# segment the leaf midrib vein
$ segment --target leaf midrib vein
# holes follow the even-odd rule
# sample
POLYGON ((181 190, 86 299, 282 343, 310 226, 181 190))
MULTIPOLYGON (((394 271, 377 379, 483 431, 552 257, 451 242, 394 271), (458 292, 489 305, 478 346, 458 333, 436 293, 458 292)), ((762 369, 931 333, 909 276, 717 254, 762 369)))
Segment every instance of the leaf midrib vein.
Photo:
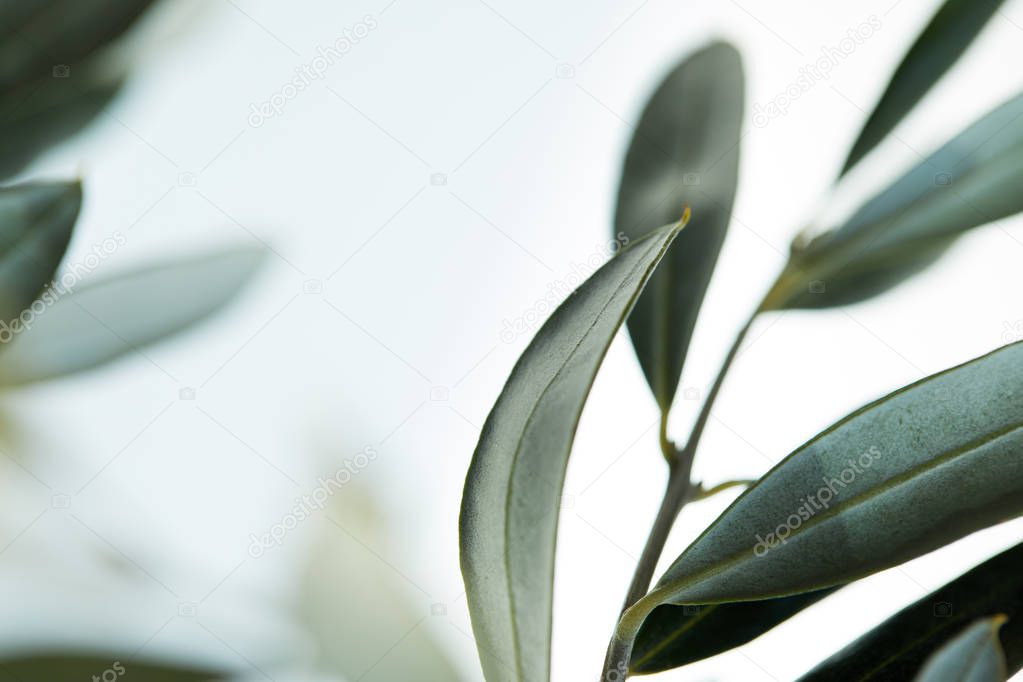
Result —
MULTIPOLYGON (((897 488, 922 474, 933 470, 962 456, 966 456, 986 445, 1009 435, 1023 428, 1023 421, 1011 423, 995 432, 988 434, 938 456, 934 457, 891 477, 875 488, 863 492, 811 518, 790 535, 790 539, 803 535, 809 530, 834 517, 845 510, 859 505, 863 502, 883 495, 897 488)), ((651 594, 677 590, 682 587, 689 587, 720 574, 741 563, 748 553, 745 549, 733 554, 715 565, 689 576, 679 584, 656 588, 651 594)), ((822 588, 827 585, 816 585, 804 591, 822 588)), ((685 553, 678 560, 684 561, 685 553)))
MULTIPOLYGON (((522 435, 529 431, 540 403, 576 354, 579 348, 602 317, 604 313, 614 300, 622 286, 618 286, 584 333, 580 337, 561 365, 541 391, 532 406, 521 431, 522 435)), ((509 561, 509 553, 505 550, 503 557, 512 633, 515 669, 521 674, 523 667, 521 661, 522 653, 519 641, 518 624, 514 614, 514 592, 511 579, 512 573, 509 561)), ((522 450, 523 440, 520 436, 516 445, 505 493, 504 536, 506 549, 511 545, 509 534, 512 496, 511 489, 522 450)), ((671 238, 678 232, 677 228, 673 233, 669 232, 669 237, 660 239, 659 256, 649 265, 643 279, 647 280, 671 242, 671 238)), ((625 313, 615 327, 619 328, 643 288, 639 286, 625 309, 625 313)), ((624 281, 629 281, 637 270, 641 268, 646 254, 635 264, 624 281)), ((652 238, 654 245, 648 248, 647 252, 655 249, 658 239, 652 238)))

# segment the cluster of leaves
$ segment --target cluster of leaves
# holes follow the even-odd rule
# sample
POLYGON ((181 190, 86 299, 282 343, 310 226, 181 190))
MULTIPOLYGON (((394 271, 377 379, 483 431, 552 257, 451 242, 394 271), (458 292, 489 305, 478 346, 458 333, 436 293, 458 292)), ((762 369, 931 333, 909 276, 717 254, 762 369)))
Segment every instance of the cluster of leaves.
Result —
MULTIPOLYGON (((742 645, 851 582, 930 552, 980 529, 1023 515, 1023 344, 1013 344, 914 383, 859 409, 811 439, 755 482, 677 558, 651 589, 652 573, 681 506, 707 492, 691 481, 692 461, 713 403, 747 331, 760 314, 783 310, 833 308, 877 297, 935 261, 964 232, 1023 210, 1023 94, 980 118, 861 206, 847 220, 814 237, 796 237, 787 263, 732 346, 684 445, 670 441, 666 425, 701 305, 725 236, 736 191, 744 80, 740 56, 730 45, 716 42, 688 58, 669 74, 646 105, 625 160, 614 226, 634 241, 591 277, 551 315, 516 364, 483 428, 466 480, 460 523, 462 571, 476 640, 486 680, 542 681, 549 680, 553 576, 559 501, 575 431, 589 390, 611 341, 625 320, 640 363, 662 414, 661 447, 670 467, 667 491, 608 648, 602 680, 672 669, 742 645), (839 480, 825 500, 821 481, 839 480)), ((988 561, 890 619, 808 673, 805 680, 1004 680, 1023 666, 1023 543, 988 561)), ((840 178, 881 142, 962 54, 1001 3, 947 0, 911 47, 844 162, 840 178)))
MULTIPOLYGON (((90 277, 79 285, 77 273, 71 273, 73 286, 53 286, 71 239, 83 200, 80 182, 33 181, 0 187, 0 348, 0 386, 18 385, 61 376, 100 365, 185 328, 222 308, 254 273, 264 257, 260 249, 237 249, 155 264, 111 277, 90 277)), ((110 44, 123 34, 153 0, 48 0, 44 2, 15 2, 0 4, 0 137, 0 180, 18 172, 47 149, 65 139, 98 115, 120 86, 124 76, 110 76, 110 44)))
MULTIPOLYGON (((29 181, 0 187, 0 387, 10 387, 67 375, 101 365, 185 329, 223 307, 254 274, 263 259, 262 250, 236 249, 160 263, 110 277, 92 277, 68 290, 53 285, 70 242, 83 199, 80 182, 29 181)), ((123 82, 125 74, 114 53, 114 44, 154 0, 14 0, 0 2, 0 183, 21 172, 41 154, 77 132, 102 112, 123 82)), ((33 654, 0 656, 0 670, 5 678, 54 682, 89 679, 109 668, 114 657, 106 653, 41 649, 33 654)), ((130 672, 146 680, 187 681, 222 679, 223 674, 169 663, 139 661, 130 663, 130 672)))

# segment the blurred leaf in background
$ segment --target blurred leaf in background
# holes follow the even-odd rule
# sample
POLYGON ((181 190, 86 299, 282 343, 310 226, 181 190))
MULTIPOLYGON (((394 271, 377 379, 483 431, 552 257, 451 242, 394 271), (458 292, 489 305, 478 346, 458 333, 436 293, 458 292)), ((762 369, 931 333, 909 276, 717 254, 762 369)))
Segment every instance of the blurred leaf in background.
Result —
POLYGON ((443 617, 446 606, 440 604, 426 605, 422 592, 371 549, 388 546, 387 535, 379 518, 368 489, 349 482, 343 490, 335 492, 323 511, 322 530, 311 552, 301 587, 299 619, 312 636, 316 649, 316 665, 319 671, 365 682, 389 682, 397 680, 415 680, 419 682, 452 682, 462 679, 433 635, 429 621, 431 614, 443 617))
POLYGON ((82 654, 63 652, 49 654, 40 652, 20 657, 0 658, 0 680, 15 682, 84 682, 88 680, 114 680, 123 678, 142 680, 146 682, 218 682, 228 680, 231 676, 222 672, 203 670, 183 664, 165 662, 161 663, 120 659, 114 656, 104 657, 96 653, 82 654))
POLYGON ((30 306, 46 285, 51 282, 70 240, 72 231, 80 209, 82 198, 81 186, 77 183, 28 183, 12 187, 0 188, 0 325, 0 343, 8 343, 16 332, 8 325, 30 306))
POLYGON ((920 34, 899 65, 849 153, 840 175, 844 175, 885 138, 955 63, 971 44, 990 19, 1003 4, 1003 0, 946 0, 920 34))
POLYGON ((82 129, 108 104, 123 82, 127 67, 106 54, 105 48, 124 34, 154 0, 35 0, 31 2, 6 0, 0 4, 0 180, 16 174, 47 149, 82 129))
POLYGON ((265 260, 265 251, 260 248, 236 248, 217 253, 181 258, 102 278, 89 279, 66 297, 58 298, 38 316, 33 316, 27 328, 15 337, 6 348, 0 347, 0 385, 18 385, 62 376, 99 366, 181 331, 208 318, 230 303, 257 272, 265 260))

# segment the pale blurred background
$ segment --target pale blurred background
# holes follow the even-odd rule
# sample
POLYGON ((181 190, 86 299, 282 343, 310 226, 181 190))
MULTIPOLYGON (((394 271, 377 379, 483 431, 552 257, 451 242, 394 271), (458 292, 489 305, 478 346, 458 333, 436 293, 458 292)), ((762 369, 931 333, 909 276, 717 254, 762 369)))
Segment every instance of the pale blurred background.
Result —
MULTIPOLYGON (((867 0, 857 3, 644 0, 547 3, 534 0, 353 1, 164 0, 133 34, 133 76, 118 101, 83 135, 46 156, 22 177, 83 177, 86 202, 68 261, 120 230, 128 241, 99 268, 104 274, 128 269, 154 256, 227 243, 269 243, 274 251, 262 275, 229 311, 194 331, 102 370, 4 394, 3 499, 0 516, 0 637, 7 651, 63 643, 228 666, 255 680, 407 680, 449 664, 466 680, 481 680, 458 569, 457 516, 463 479, 481 424, 529 335, 502 335, 506 322, 531 315, 550 287, 573 282, 580 265, 606 250, 620 163, 642 104, 660 78, 683 56, 718 36, 735 42, 745 58, 748 106, 736 214, 702 316, 682 386, 703 392, 738 327, 782 264, 791 236, 816 215, 851 143, 905 50, 939 3, 935 0, 867 0), (771 101, 827 48, 874 15, 882 27, 779 118, 754 126, 751 107, 771 101), (256 558, 249 545, 366 447, 376 453, 330 500, 256 558), (348 30, 358 39, 300 93, 282 89, 348 30), (252 113, 273 97, 284 106, 267 118, 252 113)), ((853 408, 905 383, 1023 337, 1023 225, 1018 217, 972 232, 937 266, 878 300, 836 311, 780 314, 759 320, 724 389, 697 459, 696 475, 709 482, 758 476, 796 446, 853 408)), ((584 414, 567 480, 557 567, 553 679, 593 678, 662 490, 666 473, 657 446, 657 411, 624 335, 614 343, 584 414)), ((744 648, 659 677, 666 680, 790 680, 906 604, 1020 539, 1023 523, 1017 520, 846 589, 744 648)), ((862 198, 1023 85, 1023 2, 1008 2, 949 76, 853 176, 848 197, 862 198)), ((665 566, 735 495, 731 493, 686 508, 664 556, 665 566)), ((680 393, 671 432, 681 438, 698 404, 680 393)))

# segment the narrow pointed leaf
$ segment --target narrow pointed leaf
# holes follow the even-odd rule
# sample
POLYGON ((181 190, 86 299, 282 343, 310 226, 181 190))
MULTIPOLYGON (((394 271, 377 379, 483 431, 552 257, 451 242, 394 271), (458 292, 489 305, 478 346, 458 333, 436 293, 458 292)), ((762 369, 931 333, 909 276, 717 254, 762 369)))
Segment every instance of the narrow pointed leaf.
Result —
POLYGON ((33 2, 21 2, 17 0, 1 0, 0 5, 0 40, 9 40, 29 22, 50 7, 56 4, 57 0, 37 0, 33 2))
POLYGON ((806 244, 795 245, 789 262, 764 305, 768 309, 799 308, 824 308, 861 301, 883 292, 931 264, 965 231, 1023 211, 1023 126, 1023 93, 988 113, 866 203, 838 228, 823 234, 806 244))
POLYGON ((107 670, 106 678, 112 675, 149 682, 213 682, 230 679, 231 675, 223 671, 202 670, 201 666, 194 666, 186 663, 143 661, 112 653, 108 656, 94 653, 53 652, 26 655, 20 657, 0 658, 0 677, 21 682, 77 682, 101 678, 107 670))
POLYGON ((744 93, 744 79, 740 55, 730 44, 714 43, 686 59, 667 76, 647 104, 634 135, 625 160, 618 197, 614 231, 619 239, 634 239, 676 219, 683 203, 692 206, 693 220, 658 269, 627 322, 642 369, 662 411, 670 408, 680 377, 698 314, 726 233, 736 191, 744 93))
MULTIPOLYGON (((0 188, 0 322, 9 324, 31 305, 43 288, 50 283, 67 247, 81 205, 82 193, 79 183, 43 183, 39 182, 0 188)), ((8 336, 0 331, 0 342, 6 342, 8 336)))
POLYGON ((549 679, 553 576, 559 503, 568 460, 578 420, 600 364, 610 344, 656 266, 680 228, 682 223, 663 227, 619 252, 576 290, 548 319, 519 359, 485 423, 467 475, 460 518, 461 565, 471 620, 487 681, 543 682, 549 679))
POLYGON ((999 642, 998 631, 1005 620, 1005 616, 996 616, 978 622, 968 628, 934 654, 916 678, 916 682, 1004 682, 1007 678, 1004 656, 999 642))
POLYGON ((12 330, 13 339, 0 354, 0 385, 17 385, 62 376, 101 365, 187 328, 203 320, 229 303, 253 276, 264 259, 264 251, 254 249, 240 249, 169 262, 123 274, 77 283, 76 278, 67 279, 63 276, 39 299, 47 305, 22 326, 12 330))
POLYGON ((154 1, 152 0, 48 0, 29 4, 40 4, 34 11, 0 8, 0 79, 0 92, 5 94, 18 86, 46 77, 74 77, 77 69, 83 67, 87 60, 124 33, 154 1))
POLYGON ((61 79, 47 78, 28 84, 0 97, 0 178, 9 177, 21 171, 40 154, 78 132, 94 119, 112 99, 122 83, 120 79, 103 77, 84 73, 73 78, 61 79))
POLYGON ((822 589, 855 580, 929 552, 978 530, 1023 514, 1023 343, 1017 343, 905 387, 851 414, 794 452, 747 490, 673 563, 654 589, 624 616, 618 643, 631 644, 643 618, 660 603, 702 604, 765 599, 822 589))
POLYGON ((839 588, 829 588, 787 597, 757 601, 693 606, 677 606, 669 604, 658 606, 644 622, 637 637, 630 664, 630 672, 634 674, 650 674, 679 667, 711 657, 747 643, 767 632, 796 614, 828 596, 839 588))
POLYGON ((843 176, 889 134, 960 57, 1003 3, 1003 0, 946 0, 939 9, 900 63, 879 102, 871 114, 853 146, 841 172, 843 176))
POLYGON ((121 66, 111 67, 114 61, 102 51, 125 32, 154 0, 38 0, 19 2, 11 1, 0 2, 0 179, 18 173, 39 154, 80 130, 96 116, 111 99, 123 80, 121 66))
POLYGON ((925 660, 974 620, 1004 614, 1010 619, 1000 630, 1000 638, 1011 675, 1023 668, 1023 544, 1019 544, 987 561, 904 609, 823 662, 802 678, 799 682, 828 682, 832 680, 857 680, 861 682, 876 682, 895 679, 909 680, 919 671, 925 660))

